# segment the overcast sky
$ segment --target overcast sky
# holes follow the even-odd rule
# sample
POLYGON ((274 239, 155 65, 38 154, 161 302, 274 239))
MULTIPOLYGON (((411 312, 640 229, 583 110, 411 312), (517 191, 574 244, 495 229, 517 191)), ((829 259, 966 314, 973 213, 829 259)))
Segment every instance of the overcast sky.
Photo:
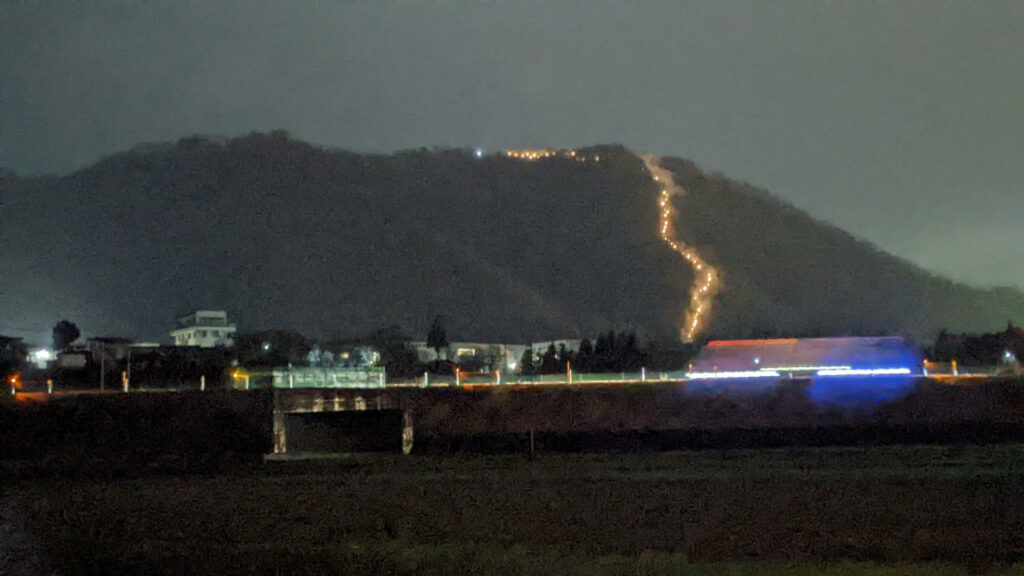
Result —
POLYGON ((929 269, 971 284, 1024 286, 1024 1, 820 2, 498 2, 270 2, 205 1, 2 2, 0 12, 0 165, 24 174, 66 172, 139 143, 172 140, 195 133, 234 136, 256 130, 286 129, 299 140, 360 151, 384 151, 433 145, 481 146, 487 149, 621 143, 639 151, 687 157, 707 168, 761 186, 807 211, 929 269))

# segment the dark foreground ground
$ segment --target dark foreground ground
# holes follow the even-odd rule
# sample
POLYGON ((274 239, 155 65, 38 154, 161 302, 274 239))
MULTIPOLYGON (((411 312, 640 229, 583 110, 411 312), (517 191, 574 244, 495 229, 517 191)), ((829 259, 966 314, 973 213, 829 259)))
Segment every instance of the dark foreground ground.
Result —
MULTIPOLYGON (((264 393, 113 394, 33 402, 5 397, 0 403, 0 574, 629 574, 1024 574, 1024 381, 994 380, 965 387, 922 381, 893 401, 870 407, 840 408, 813 403, 803 387, 785 386, 757 396, 692 395, 679 385, 463 390, 413 390, 402 398, 416 425, 415 453, 350 456, 324 461, 263 462, 271 448, 271 395, 264 393)), ((297 446, 316 447, 350 435, 353 425, 371 435, 401 435, 396 422, 353 422, 298 421, 289 433, 297 446)))
POLYGON ((372 455, 321 461, 269 462, 260 468, 208 475, 162 475, 125 479, 14 480, 5 487, 6 506, 14 508, 44 557, 40 562, 66 574, 970 574, 1024 574, 1024 445, 906 446, 575 455, 421 456, 372 455))
MULTIPOLYGON (((515 387, 416 389, 388 392, 399 396, 415 427, 414 453, 435 455, 529 454, 533 444, 540 453, 619 452, 649 452, 700 449, 897 445, 1011 444, 1024 442, 1024 379, 995 379, 961 387, 921 379, 907 388, 904 394, 881 404, 838 406, 815 402, 800 384, 788 384, 756 394, 693 394, 681 383, 567 387, 515 387)), ((258 464, 272 449, 272 396, 268 391, 85 395, 37 400, 0 395, 0 479, 94 474, 121 477, 155 472, 217 472, 258 464)), ((368 449, 401 449, 401 422, 384 413, 308 414, 288 419, 289 451, 360 451, 368 449)))

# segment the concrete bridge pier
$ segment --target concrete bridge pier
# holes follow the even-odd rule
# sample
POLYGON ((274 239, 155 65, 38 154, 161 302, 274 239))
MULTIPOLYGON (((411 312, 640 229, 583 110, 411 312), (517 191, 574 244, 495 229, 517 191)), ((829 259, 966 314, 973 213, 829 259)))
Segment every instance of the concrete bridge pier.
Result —
POLYGON ((412 412, 405 408, 402 412, 402 453, 406 455, 410 454, 413 447, 414 435, 413 421, 412 412))
POLYGON ((286 432, 285 413, 277 408, 277 400, 275 391, 275 405, 273 413, 273 454, 285 454, 287 451, 287 439, 286 432))

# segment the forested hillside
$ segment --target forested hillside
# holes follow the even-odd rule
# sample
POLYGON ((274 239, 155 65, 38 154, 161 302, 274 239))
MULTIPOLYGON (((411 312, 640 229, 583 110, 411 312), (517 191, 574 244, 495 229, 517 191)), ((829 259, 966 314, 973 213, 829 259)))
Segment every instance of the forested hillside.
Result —
POLYGON ((129 151, 65 177, 15 183, 6 190, 5 220, 4 259, 14 274, 4 276, 3 324, 51 326, 61 316, 76 321, 85 331, 158 338, 172 328, 175 315, 195 308, 226 307, 242 330, 273 327, 300 330, 314 337, 359 334, 390 323, 423 335, 435 314, 445 316, 451 338, 513 341, 591 334, 611 328, 672 335, 691 274, 653 234, 657 221, 653 187, 638 158, 622 149, 593 149, 602 161, 585 163, 559 157, 530 162, 494 155, 479 159, 465 151, 415 151, 373 156, 321 150, 275 134, 250 136, 223 142, 194 139, 129 151))
MULTIPOLYGON (((477 159, 470 151, 424 149, 381 156, 319 149, 274 132, 227 140, 194 138, 127 151, 64 177, 19 179, 7 174, 0 192, 0 332, 46 332, 61 317, 74 321, 87 333, 164 340, 177 315, 198 308, 226 308, 241 331, 274 328, 302 331, 314 339, 358 335, 393 323, 421 337, 436 314, 445 317, 450 339, 518 342, 634 329, 641 337, 676 337, 692 276, 684 261, 658 239, 657 189, 637 156, 617 146, 581 149, 577 159, 558 156, 528 162, 493 153, 477 159)), ((674 199, 678 212, 677 233, 719 269, 724 287, 714 302, 711 336, 903 332, 928 339, 942 327, 957 331, 999 328, 1009 319, 1024 321, 1024 298, 1019 292, 975 290, 940 279, 808 216, 752 187, 703 173, 687 160, 664 159, 688 194, 674 199)))
POLYGON ((716 300, 714 333, 728 336, 874 334, 903 334, 930 341, 942 327, 973 332, 1005 328, 1007 321, 1024 319, 1024 293, 1008 289, 980 290, 937 277, 825 223, 813 219, 765 191, 718 175, 704 173, 689 160, 663 159, 687 194, 674 200, 679 215, 675 230, 687 242, 698 244, 704 256, 718 266, 724 287, 716 300))

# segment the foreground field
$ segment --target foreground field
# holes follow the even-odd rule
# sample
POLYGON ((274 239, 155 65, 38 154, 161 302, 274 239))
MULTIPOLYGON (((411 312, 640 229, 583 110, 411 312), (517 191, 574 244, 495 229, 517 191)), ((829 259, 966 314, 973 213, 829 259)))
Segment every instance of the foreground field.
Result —
POLYGON ((476 457, 396 456, 353 457, 324 461, 272 462, 257 470, 210 476, 155 476, 126 480, 56 480, 9 485, 9 498, 54 565, 64 573, 89 574, 905 574, 1024 573, 1024 445, 980 447, 896 447, 688 452, 636 455, 556 455, 530 460, 517 456, 476 457))

